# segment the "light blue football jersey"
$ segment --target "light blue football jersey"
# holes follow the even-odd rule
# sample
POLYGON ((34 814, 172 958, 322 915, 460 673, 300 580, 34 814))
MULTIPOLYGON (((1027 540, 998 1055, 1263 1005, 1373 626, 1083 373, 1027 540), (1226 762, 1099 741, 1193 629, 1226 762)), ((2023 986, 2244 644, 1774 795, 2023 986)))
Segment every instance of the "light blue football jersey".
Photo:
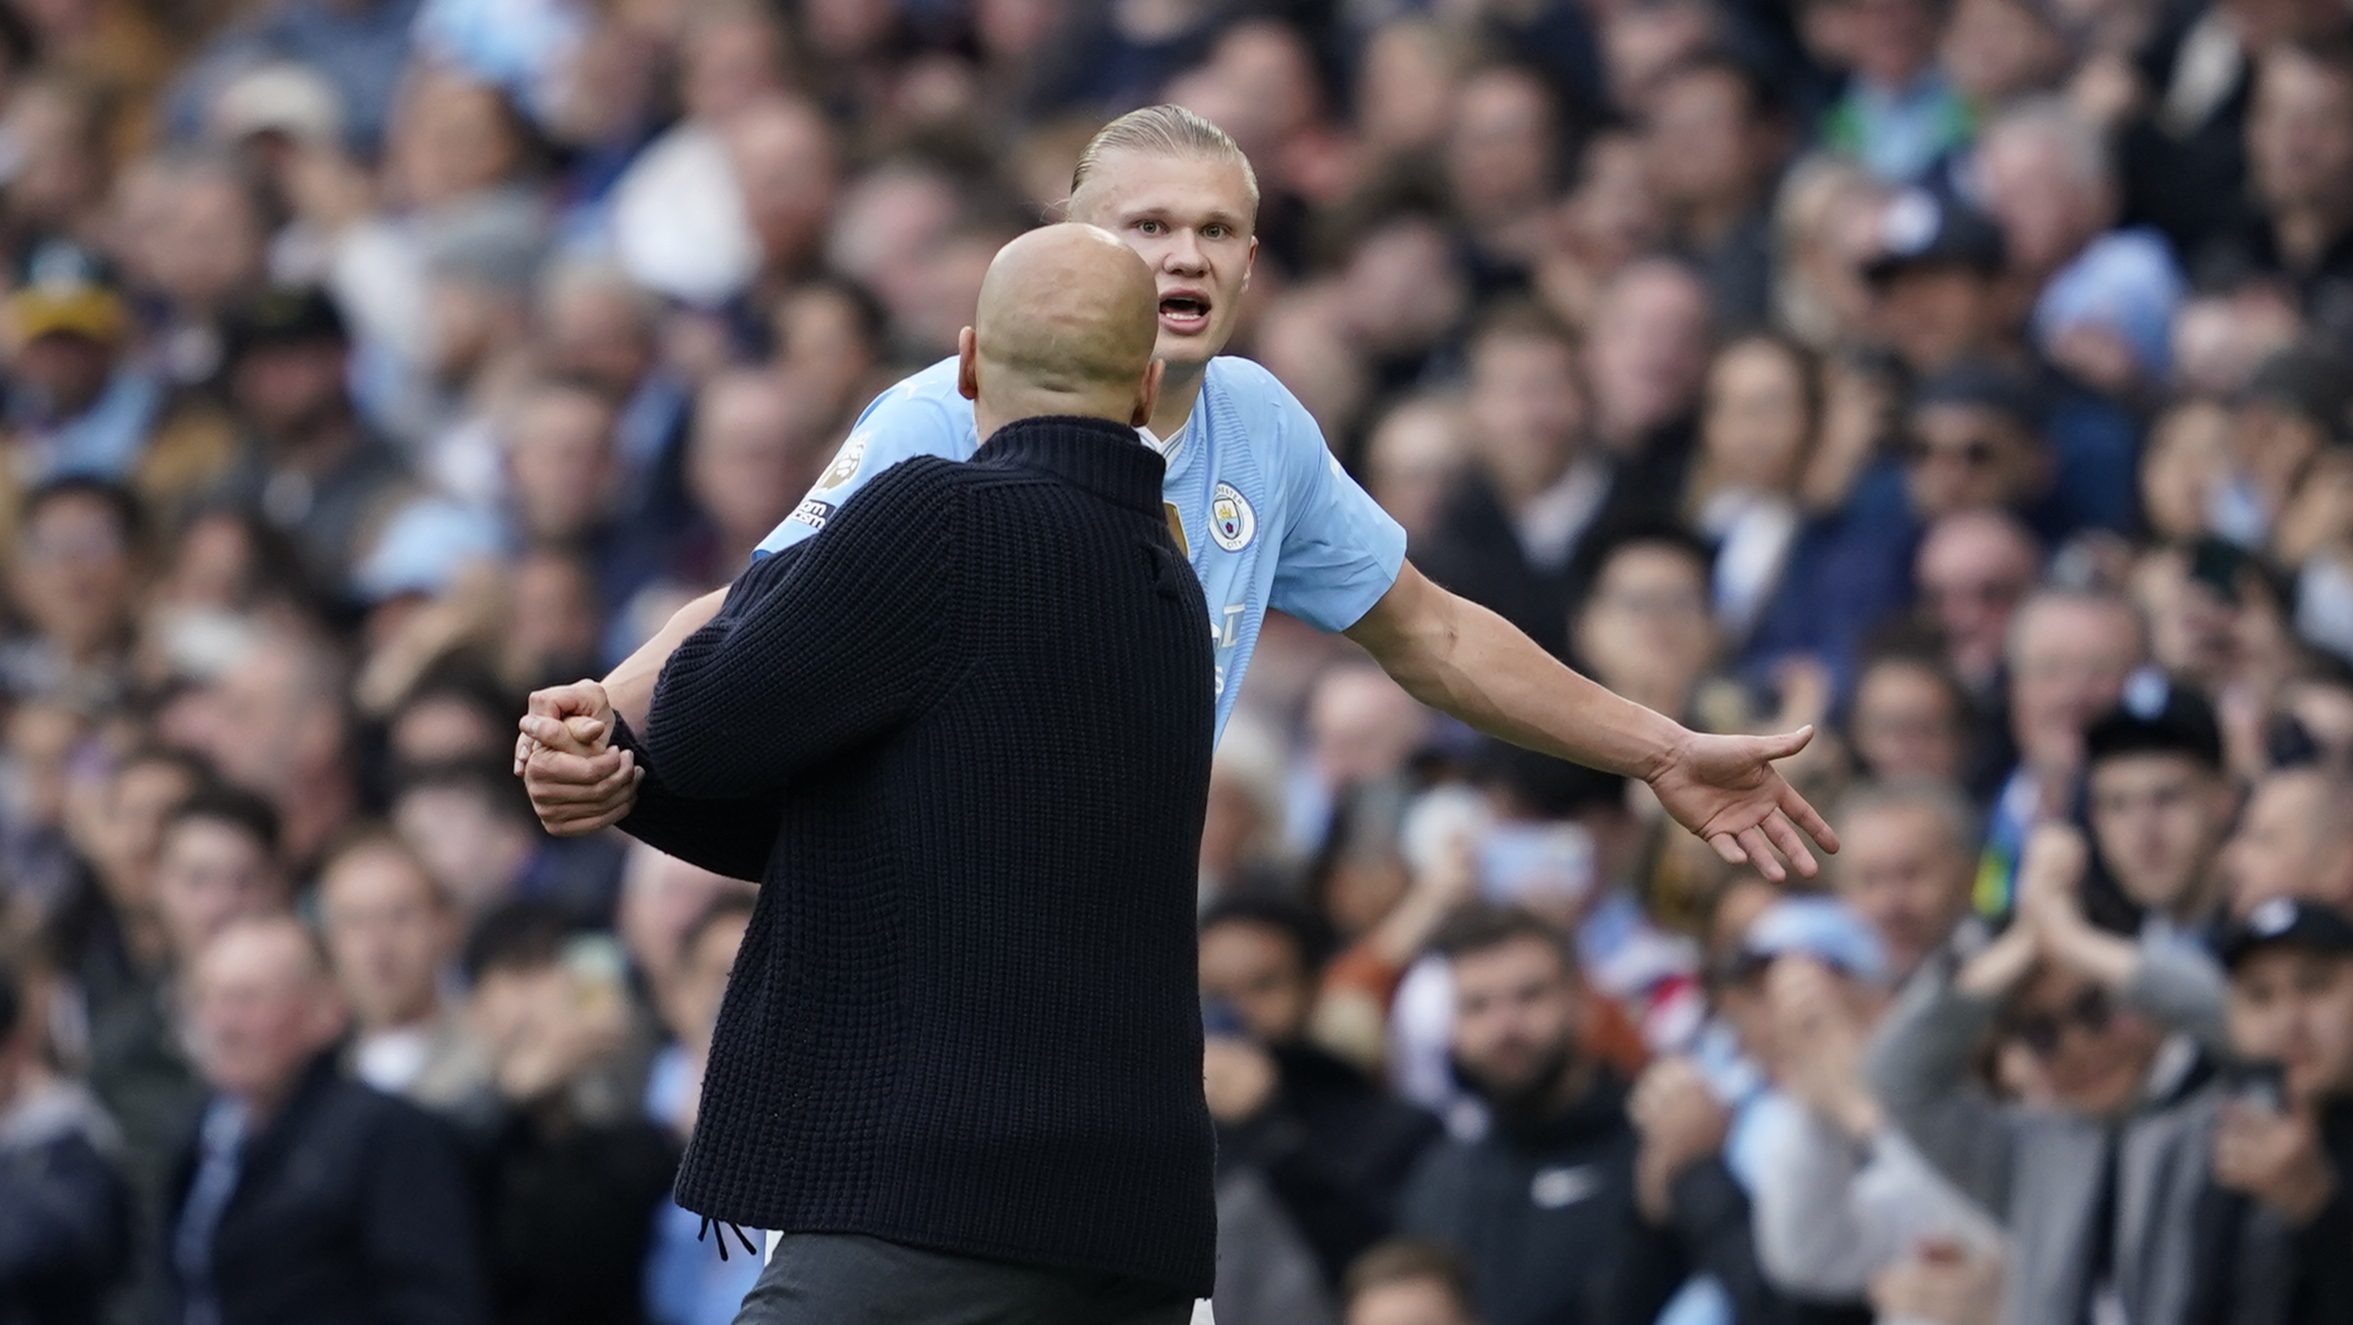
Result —
MULTIPOLYGON (((1183 429, 1160 446, 1167 464, 1163 496, 1182 527, 1184 548, 1205 590, 1215 651, 1220 736, 1248 668, 1264 614, 1270 605, 1328 632, 1354 625, 1395 582, 1405 553, 1405 531, 1342 470, 1310 414, 1270 372, 1248 359, 1219 356, 1206 367, 1202 391, 1183 429)), ((812 491, 761 545, 757 556, 780 551, 820 532, 837 509, 876 474, 920 454, 968 460, 980 447, 971 405, 957 390, 957 361, 949 358, 893 386, 869 405, 812 491)))

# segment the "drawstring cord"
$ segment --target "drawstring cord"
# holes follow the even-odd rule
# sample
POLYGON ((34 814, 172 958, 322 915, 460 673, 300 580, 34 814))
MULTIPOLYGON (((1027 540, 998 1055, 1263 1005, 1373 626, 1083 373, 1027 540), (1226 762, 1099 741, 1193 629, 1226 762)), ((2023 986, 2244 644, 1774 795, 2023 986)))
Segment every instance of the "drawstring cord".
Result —
MULTIPOLYGON (((725 1229, 732 1230, 747 1255, 758 1256, 758 1249, 747 1233, 738 1225, 730 1221, 716 1221, 708 1215, 701 1217, 697 1235, 697 1243, 703 1242, 715 1222, 725 1229)), ((723 1235, 716 1240, 720 1258, 723 1263, 728 1261, 730 1253, 726 1237, 723 1235)))

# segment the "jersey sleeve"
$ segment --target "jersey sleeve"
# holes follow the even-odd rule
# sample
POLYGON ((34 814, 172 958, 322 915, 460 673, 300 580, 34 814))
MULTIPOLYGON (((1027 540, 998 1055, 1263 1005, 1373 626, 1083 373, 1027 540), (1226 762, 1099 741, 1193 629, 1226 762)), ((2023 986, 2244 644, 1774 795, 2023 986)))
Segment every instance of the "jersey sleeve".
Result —
POLYGON ((1327 446, 1319 426, 1301 403, 1268 374, 1267 387, 1274 394, 1279 433, 1279 471, 1284 475, 1286 520, 1269 605, 1325 631, 1338 632, 1355 625, 1394 584, 1404 562, 1406 532, 1342 467, 1327 446))
POLYGON ((953 460, 968 459, 962 444, 970 428, 969 408, 958 398, 961 416, 935 394, 920 391, 913 379, 886 390, 860 413, 849 435, 808 493, 753 552, 755 560, 790 548, 822 531, 846 502, 859 493, 874 477, 902 461, 921 455, 953 460))

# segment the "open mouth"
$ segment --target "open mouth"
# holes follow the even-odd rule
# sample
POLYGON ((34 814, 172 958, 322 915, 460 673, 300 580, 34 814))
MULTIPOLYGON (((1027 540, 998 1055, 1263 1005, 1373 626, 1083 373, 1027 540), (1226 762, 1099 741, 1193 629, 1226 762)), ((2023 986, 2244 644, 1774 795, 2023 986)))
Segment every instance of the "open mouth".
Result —
POLYGON ((1180 334, 1196 334, 1206 329, 1209 321, 1210 305, 1206 298, 1190 292, 1179 292, 1162 297, 1159 306, 1160 323, 1165 329, 1180 334))

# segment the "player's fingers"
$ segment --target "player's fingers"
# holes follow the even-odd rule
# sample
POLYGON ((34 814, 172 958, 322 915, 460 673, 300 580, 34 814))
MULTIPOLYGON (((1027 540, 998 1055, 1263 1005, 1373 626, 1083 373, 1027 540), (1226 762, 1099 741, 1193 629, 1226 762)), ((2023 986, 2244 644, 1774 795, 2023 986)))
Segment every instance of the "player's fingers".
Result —
POLYGON ((582 717, 573 717, 565 720, 563 724, 573 739, 585 746, 592 747, 605 736, 607 728, 605 722, 599 719, 582 717))
POLYGON ((1739 844, 1746 853, 1751 866, 1768 881, 1777 884, 1786 880, 1786 871, 1772 850, 1762 830, 1752 826, 1738 834, 1739 844))
POLYGON ((608 808, 621 796, 634 788, 636 781, 636 768, 633 752, 624 751, 620 759, 620 766, 601 780, 596 787, 598 805, 608 808))
POLYGON ((552 750, 561 750, 583 755, 596 752, 595 738, 584 738, 581 733, 593 727, 600 736, 604 730, 601 723, 580 719, 558 719, 532 714, 521 718, 519 728, 542 746, 552 750))
POLYGON ((532 755, 525 768, 525 781, 535 803, 564 804, 596 799, 596 788, 622 767, 625 752, 608 750, 591 755, 542 748, 532 755))
POLYGON ((1759 738, 1762 750, 1766 758, 1776 760, 1790 757, 1802 751, 1812 740, 1814 733, 1813 725, 1809 724, 1793 732, 1767 737, 1759 738))
POLYGON ((1826 852, 1834 854, 1840 850, 1839 839, 1830 825, 1796 789, 1785 785, 1777 803, 1780 810, 1803 833, 1826 852))
POLYGON ((1747 856, 1731 834, 1723 833, 1716 833, 1707 836, 1706 841, 1723 861, 1729 865, 1738 866, 1747 863, 1747 856))
POLYGON ((1783 814, 1776 812, 1767 818, 1761 826, 1768 837, 1799 875, 1806 878, 1816 877, 1819 865, 1801 835, 1783 814))
POLYGON ((523 774, 536 745, 532 738, 526 734, 518 734, 514 749, 512 772, 519 777, 523 774))

